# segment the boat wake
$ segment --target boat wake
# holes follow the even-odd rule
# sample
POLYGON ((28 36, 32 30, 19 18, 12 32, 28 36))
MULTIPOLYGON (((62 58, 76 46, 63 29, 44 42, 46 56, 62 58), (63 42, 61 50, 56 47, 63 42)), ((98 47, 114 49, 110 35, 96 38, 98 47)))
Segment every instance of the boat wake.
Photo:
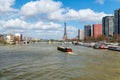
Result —
POLYGON ((76 53, 72 52, 67 52, 68 54, 73 55, 78 55, 76 53))

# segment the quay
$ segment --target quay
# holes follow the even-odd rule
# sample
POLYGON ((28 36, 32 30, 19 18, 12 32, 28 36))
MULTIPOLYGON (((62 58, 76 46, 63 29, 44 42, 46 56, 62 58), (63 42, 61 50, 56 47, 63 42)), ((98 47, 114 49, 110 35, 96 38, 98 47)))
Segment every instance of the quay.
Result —
POLYGON ((106 49, 116 51, 120 51, 120 44, 118 43, 103 43, 99 42, 93 43, 94 42, 90 43, 86 43, 78 42, 79 43, 74 43, 75 46, 76 44, 81 46, 94 48, 95 49, 106 49))

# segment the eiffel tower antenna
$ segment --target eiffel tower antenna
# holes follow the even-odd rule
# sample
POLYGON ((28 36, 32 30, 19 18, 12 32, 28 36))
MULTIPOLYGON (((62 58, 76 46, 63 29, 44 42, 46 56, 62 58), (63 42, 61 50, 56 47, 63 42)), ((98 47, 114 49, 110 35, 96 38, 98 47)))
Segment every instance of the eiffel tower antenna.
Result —
POLYGON ((64 31, 63 40, 67 40, 67 36, 66 27, 66 20, 64 23, 64 31))
POLYGON ((68 39, 67 36, 66 23, 67 19, 67 15, 66 14, 69 10, 69 8, 66 8, 65 15, 64 27, 64 31, 63 40, 66 41, 68 39))

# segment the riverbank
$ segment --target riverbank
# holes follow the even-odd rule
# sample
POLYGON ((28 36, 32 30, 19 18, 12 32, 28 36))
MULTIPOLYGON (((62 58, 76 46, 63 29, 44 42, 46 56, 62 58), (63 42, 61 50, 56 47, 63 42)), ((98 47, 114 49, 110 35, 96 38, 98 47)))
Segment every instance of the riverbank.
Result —
POLYGON ((102 42, 98 42, 94 43, 96 42, 89 43, 77 42, 72 44, 82 46, 86 47, 90 47, 96 49, 106 49, 116 51, 120 51, 120 43, 112 43, 102 42))

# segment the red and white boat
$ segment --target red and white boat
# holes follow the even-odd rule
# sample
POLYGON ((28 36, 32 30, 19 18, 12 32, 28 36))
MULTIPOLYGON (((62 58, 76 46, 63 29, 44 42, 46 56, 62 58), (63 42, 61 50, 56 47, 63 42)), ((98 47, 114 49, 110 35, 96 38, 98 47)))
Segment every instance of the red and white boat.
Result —
POLYGON ((72 49, 69 47, 58 46, 57 49, 58 50, 65 52, 72 52, 72 49))

